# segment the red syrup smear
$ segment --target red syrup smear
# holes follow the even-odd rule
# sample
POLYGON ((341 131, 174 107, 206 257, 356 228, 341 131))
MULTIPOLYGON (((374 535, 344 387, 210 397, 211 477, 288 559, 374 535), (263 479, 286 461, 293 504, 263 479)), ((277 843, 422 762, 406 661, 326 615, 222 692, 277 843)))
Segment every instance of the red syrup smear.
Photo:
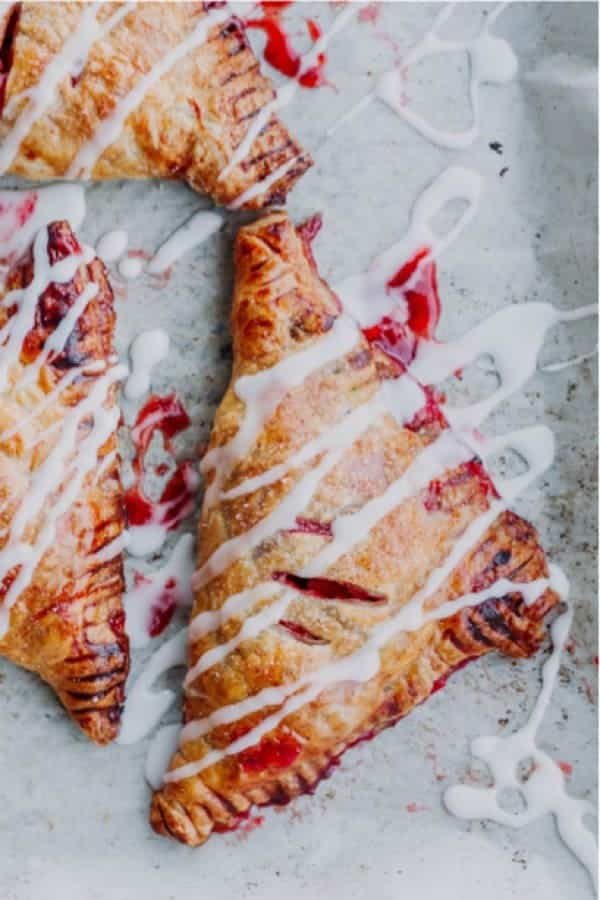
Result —
POLYGON ((359 586, 349 582, 339 581, 321 577, 309 578, 285 572, 274 572, 271 578, 287 586, 292 587, 301 592, 320 599, 333 599, 345 602, 353 602, 375 604, 381 604, 388 601, 384 595, 371 593, 359 586))
POLYGON ((425 404, 413 417, 409 422, 405 423, 404 427, 414 432, 417 432, 424 428, 430 427, 436 424, 443 428, 448 428, 448 423, 444 416, 440 406, 445 400, 445 395, 430 386, 423 386, 423 390, 426 396, 426 400, 425 404))
POLYGON ((359 11, 358 16, 358 21, 362 23, 368 23, 374 25, 378 23, 381 11, 379 2, 370 2, 359 11))
MULTIPOLYGON (((282 74, 290 78, 297 78, 300 85, 306 88, 313 89, 325 85, 324 67, 327 61, 326 54, 322 53, 318 55, 316 64, 308 69, 298 78, 301 66, 301 56, 292 46, 289 37, 280 20, 278 11, 276 15, 265 15, 260 18, 245 19, 245 28, 262 30, 266 37, 266 43, 264 51, 264 58, 270 65, 282 74)), ((313 41, 317 40, 321 33, 320 28, 314 20, 307 20, 308 31, 313 41)))
POLYGON ((310 645, 323 645, 329 643, 326 639, 316 634, 309 629, 298 623, 288 620, 282 620, 278 621, 278 625, 286 630, 295 638, 301 642, 310 645))
POLYGON ((443 507, 444 491, 459 485, 472 478, 478 479, 483 494, 498 499, 499 495, 491 479, 479 458, 475 457, 460 466, 454 475, 444 480, 433 480, 429 485, 424 501, 425 508, 430 512, 439 510, 443 507))
POLYGON ((313 534, 328 537, 333 537, 331 522, 322 522, 297 516, 294 527, 285 530, 289 533, 302 533, 313 534))
POLYGON ((20 198, 17 203, 13 200, 6 202, 0 200, 0 241, 6 241, 10 239, 15 231, 23 227, 33 214, 37 205, 38 195, 36 191, 28 191, 21 195, 19 191, 20 198))
POLYGON ((156 601, 151 608, 148 627, 148 634, 153 638, 158 636, 167 628, 171 621, 175 612, 177 605, 177 581, 173 578, 169 578, 165 584, 163 590, 156 601))
POLYGON ((11 67, 12 67, 14 56, 14 41, 21 11, 21 3, 14 5, 5 28, 0 48, 0 113, 4 108, 6 97, 6 88, 11 67))
POLYGON ((387 293, 399 291, 407 306, 408 316, 405 323, 386 315, 375 325, 362 330, 367 340, 407 368, 416 356, 418 340, 432 340, 440 317, 441 307, 438 289, 436 263, 432 260, 426 261, 431 252, 429 247, 419 249, 396 273, 387 283, 387 293))
MULTIPOLYGON (((157 524, 164 526, 167 530, 173 530, 194 510, 194 500, 198 481, 193 460, 180 461, 165 485, 158 501, 151 500, 143 490, 144 464, 145 457, 155 432, 162 435, 165 449, 172 454, 172 439, 190 426, 190 418, 175 393, 163 397, 151 395, 138 414, 130 435, 135 447, 133 465, 136 481, 124 494, 124 504, 129 525, 138 526, 157 524)), ((157 468, 164 473, 164 463, 157 468)))
POLYGON ((247 773, 258 774, 267 769, 285 769, 292 765, 301 753, 302 747, 299 741, 291 734, 285 732, 276 737, 265 737, 255 746, 247 749, 238 754, 238 762, 247 773))
POLYGON ((136 453, 133 464, 137 473, 142 472, 143 460, 154 434, 159 431, 163 436, 166 449, 171 453, 171 442, 174 437, 189 427, 190 423, 189 416, 175 393, 162 397, 152 394, 139 412, 131 432, 131 437, 136 449, 136 453))
POLYGON ((294 0, 264 0, 258 4, 262 9, 265 15, 278 17, 287 7, 291 6, 294 0))
POLYGON ((197 477, 191 460, 184 460, 178 464, 172 476, 167 482, 158 502, 154 502, 146 496, 140 483, 135 484, 125 492, 124 502, 128 523, 134 526, 141 526, 151 524, 162 524, 168 531, 176 528, 192 511, 194 507, 194 497, 197 484, 197 477))

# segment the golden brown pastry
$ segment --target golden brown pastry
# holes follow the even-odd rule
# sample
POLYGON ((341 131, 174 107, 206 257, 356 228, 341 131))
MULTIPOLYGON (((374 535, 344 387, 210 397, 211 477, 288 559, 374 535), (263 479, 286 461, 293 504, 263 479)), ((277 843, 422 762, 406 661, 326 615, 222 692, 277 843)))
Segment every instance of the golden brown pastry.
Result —
POLYGON ((103 745, 114 738, 118 730, 129 663, 128 639, 124 632, 122 551, 119 543, 124 525, 116 435, 119 413, 115 394, 122 367, 115 365, 113 341, 115 318, 112 292, 102 262, 80 246, 67 222, 54 222, 38 232, 32 249, 11 266, 0 304, 0 486, 0 655, 38 674, 55 690, 66 709, 89 738, 103 745))
POLYGON ((408 425, 399 424, 382 398, 384 383, 402 390, 404 370, 371 345, 341 311, 339 301, 318 275, 304 230, 296 230, 284 213, 276 212, 242 229, 238 234, 233 312, 234 362, 232 382, 218 411, 204 464, 208 482, 199 530, 199 556, 190 637, 181 744, 152 803, 151 822, 156 831, 194 846, 203 843, 212 832, 235 828, 252 804, 280 804, 313 789, 348 747, 398 721, 445 683, 449 675, 467 662, 496 649, 514 658, 532 655, 545 636, 544 616, 559 600, 546 579, 548 567, 534 528, 509 510, 492 516, 481 534, 455 561, 452 555, 472 524, 486 520, 496 489, 478 459, 452 436, 441 415, 432 415, 433 398, 408 425), (540 579, 539 590, 527 603, 518 587, 540 579), (447 613, 436 610, 454 600, 447 613))
POLYGON ((194 189, 209 194, 218 203, 257 208, 283 200, 294 183, 311 164, 310 158, 288 132, 271 107, 275 94, 271 82, 263 74, 246 38, 243 24, 221 3, 58 3, 32 2, 7 6, 1 20, 0 70, 1 74, 0 169, 32 179, 64 177, 102 179, 157 177, 185 180, 194 189), (256 138, 242 143, 261 114, 266 119, 256 138), (240 159, 233 157, 239 146, 240 159))

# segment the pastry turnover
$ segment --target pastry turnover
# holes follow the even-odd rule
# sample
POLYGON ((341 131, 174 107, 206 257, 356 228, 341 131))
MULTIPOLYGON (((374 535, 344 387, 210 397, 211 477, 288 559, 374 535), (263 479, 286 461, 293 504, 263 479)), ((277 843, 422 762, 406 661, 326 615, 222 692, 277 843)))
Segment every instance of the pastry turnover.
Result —
POLYGON ((314 788, 348 747, 396 722, 443 685, 448 676, 467 662, 496 649, 512 657, 527 657, 538 648, 546 632, 542 619, 559 599, 549 587, 547 564, 534 528, 511 511, 500 512, 457 560, 452 557, 470 527, 490 510, 496 489, 479 460, 453 437, 441 416, 431 415, 432 398, 408 424, 400 424, 382 397, 408 388, 409 375, 369 343, 342 311, 337 297, 318 276, 305 231, 295 229, 285 214, 278 211, 240 230, 237 241, 233 314, 234 366, 232 381, 217 413, 209 448, 203 462, 208 482, 199 530, 199 546, 180 747, 152 803, 151 822, 157 831, 191 845, 202 844, 212 832, 235 828, 252 804, 280 804, 314 788), (524 591, 536 580, 536 595, 525 600, 524 591), (455 600, 446 615, 437 610, 455 600))
POLYGON ((10 267, 0 306, 0 601, 0 655, 40 675, 53 688, 68 711, 88 737, 101 744, 114 738, 118 730, 130 657, 122 607, 123 573, 120 540, 124 525, 116 437, 119 415, 115 392, 122 367, 115 364, 113 345, 114 314, 112 293, 102 262, 80 246, 67 222, 55 222, 37 232, 34 247, 10 267))
POLYGON ((209 194, 218 203, 256 208, 284 200, 287 192, 312 162, 275 115, 273 85, 263 74, 247 40, 243 24, 221 3, 199 2, 163 3, 151 2, 125 3, 32 2, 6 5, 2 15, 0 153, 0 169, 35 180, 61 177, 103 179, 158 177, 184 180, 196 190, 209 194), (260 117, 261 125, 255 137, 247 134, 260 117))

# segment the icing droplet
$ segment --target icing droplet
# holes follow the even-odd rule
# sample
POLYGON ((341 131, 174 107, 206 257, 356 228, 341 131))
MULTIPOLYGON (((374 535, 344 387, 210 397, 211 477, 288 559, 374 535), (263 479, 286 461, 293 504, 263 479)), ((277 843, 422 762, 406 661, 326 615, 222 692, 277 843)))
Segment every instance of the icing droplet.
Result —
POLYGON ((147 270, 150 274, 160 274, 164 272, 185 253, 202 243, 220 228, 224 220, 222 215, 213 211, 201 210, 195 214, 169 237, 161 246, 148 265, 147 270))
POLYGON ((150 378, 153 367, 167 356, 169 349, 169 335, 161 329, 154 329, 148 331, 144 331, 135 338, 130 348, 131 372, 125 384, 124 393, 127 399, 131 400, 141 398, 150 388, 150 378))
POLYGON ((125 253, 128 243, 128 235, 126 231, 122 230, 115 230, 107 233, 102 236, 97 243, 96 250, 97 255, 105 262, 112 262, 118 259, 125 253))
POLYGON ((131 256, 131 255, 122 259, 119 264, 118 269, 120 275, 127 280, 133 280, 140 276, 144 267, 144 261, 138 256, 131 256))

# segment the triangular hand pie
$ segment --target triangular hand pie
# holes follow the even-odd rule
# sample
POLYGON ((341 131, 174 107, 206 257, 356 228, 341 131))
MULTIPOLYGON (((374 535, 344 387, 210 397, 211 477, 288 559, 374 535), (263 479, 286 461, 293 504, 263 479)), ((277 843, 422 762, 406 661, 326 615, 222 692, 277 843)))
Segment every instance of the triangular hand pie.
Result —
POLYGON ((120 415, 116 400, 116 387, 124 368, 116 364, 113 347, 114 314, 112 293, 102 261, 80 246, 67 222, 54 222, 38 231, 32 248, 10 266, 0 306, 0 600, 0 655, 40 675, 56 692, 73 719, 92 740, 102 744, 114 739, 118 730, 130 657, 122 606, 123 576, 121 537, 124 525, 116 434, 120 415))
POLYGON ((35 180, 61 177, 103 179, 158 177, 180 179, 221 203, 255 208, 284 200, 287 192, 312 162, 276 117, 272 83, 261 74, 259 64, 248 43, 242 23, 221 3, 31 3, 8 5, 0 15, 1 42, 0 57, 0 169, 35 180))
POLYGON ((559 599, 546 582, 547 565, 534 528, 510 511, 494 514, 495 487, 475 454, 453 436, 441 417, 423 412, 435 401, 420 393, 425 408, 405 425, 397 410, 407 410, 419 389, 405 372, 369 343, 316 272, 305 229, 295 229, 285 214, 277 212, 239 230, 233 311, 234 365, 232 381, 219 409, 203 466, 208 482, 199 530, 199 556, 189 640, 189 670, 185 681, 184 726, 179 749, 151 806, 152 827, 193 846, 203 843, 212 832, 234 828, 253 804, 280 804, 314 788, 348 747, 396 722, 443 685, 446 678, 466 662, 496 649, 516 658, 533 654, 545 636, 543 617, 559 599), (461 544, 484 522, 479 539, 461 544))

